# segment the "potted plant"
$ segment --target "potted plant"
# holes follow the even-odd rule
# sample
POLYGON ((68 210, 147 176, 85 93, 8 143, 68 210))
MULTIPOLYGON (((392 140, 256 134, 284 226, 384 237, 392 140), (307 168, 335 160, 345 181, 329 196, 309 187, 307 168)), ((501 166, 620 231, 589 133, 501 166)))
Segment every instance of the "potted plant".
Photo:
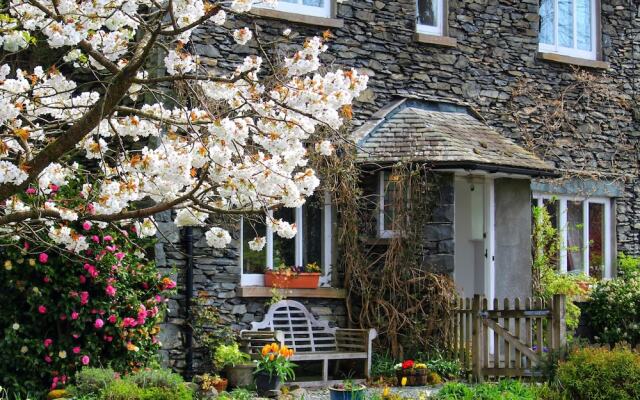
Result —
POLYGON ((329 388, 330 392, 330 400, 365 400, 365 391, 366 387, 364 385, 355 383, 351 380, 344 380, 342 383, 336 384, 329 388))
POLYGON ((215 389, 217 393, 221 393, 227 389, 228 381, 227 379, 222 378, 218 375, 210 375, 206 373, 200 377, 200 392, 207 393, 211 391, 211 389, 215 389))
POLYGON ((283 264, 271 270, 265 270, 265 286, 270 287, 292 289, 316 288, 318 287, 321 270, 319 266, 315 263, 310 263, 305 266, 292 266, 290 267, 283 264))
POLYGON ((221 345, 216 348, 214 356, 216 367, 220 369, 224 369, 225 374, 231 387, 238 388, 249 387, 253 382, 253 372, 255 365, 250 362, 250 356, 240 350, 237 343, 233 343, 228 345, 221 345))
POLYGON ((428 379, 429 371, 426 364, 422 363, 417 363, 413 360, 409 359, 395 365, 396 374, 398 379, 398 384, 402 386, 424 386, 428 384, 428 379))
POLYGON ((276 391, 282 383, 295 378, 294 368, 297 366, 289 360, 295 352, 284 345, 281 347, 276 343, 272 343, 264 346, 261 351, 261 358, 256 361, 255 379, 256 389, 259 395, 264 396, 276 391))

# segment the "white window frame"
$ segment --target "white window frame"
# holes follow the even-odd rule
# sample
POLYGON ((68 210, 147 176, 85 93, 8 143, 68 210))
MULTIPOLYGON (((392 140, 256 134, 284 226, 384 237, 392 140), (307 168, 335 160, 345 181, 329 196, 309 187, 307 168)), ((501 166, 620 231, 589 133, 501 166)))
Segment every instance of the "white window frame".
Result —
POLYGON ((283 1, 278 1, 275 7, 265 5, 259 2, 253 5, 256 7, 268 9, 273 9, 284 12, 305 15, 324 18, 331 18, 332 14, 332 4, 334 0, 323 0, 323 6, 319 7, 315 6, 310 6, 302 4, 302 0, 297 0, 299 3, 290 3, 283 1))
MULTIPOLYGON (((331 285, 331 275, 333 260, 333 210, 330 193, 325 192, 322 213, 322 234, 323 240, 321 260, 322 273, 320 277, 320 287, 327 287, 331 285)), ((241 286, 256 286, 260 287, 264 286, 264 274, 244 273, 243 252, 244 254, 244 228, 243 220, 241 217, 240 222, 239 261, 241 276, 241 286)), ((304 235, 303 223, 304 223, 302 206, 295 209, 295 214, 297 233, 293 239, 295 242, 295 264, 300 267, 303 263, 304 235)), ((266 242, 265 247, 266 251, 265 260, 265 267, 270 270, 274 268, 273 261, 273 230, 267 225, 265 230, 266 242)), ((270 210, 268 217, 273 216, 270 210)))
POLYGON ((568 265, 568 251, 567 246, 568 240, 567 201, 582 202, 583 208, 583 267, 582 272, 588 277, 590 272, 589 255, 589 204, 602 204, 604 209, 603 246, 603 268, 602 275, 603 279, 609 279, 613 278, 612 264, 614 259, 613 246, 612 206, 613 202, 611 198, 601 197, 583 197, 577 196, 557 195, 545 193, 533 193, 534 205, 541 207, 544 200, 552 201, 557 199, 558 205, 558 229, 560 242, 559 259, 559 270, 563 273, 567 273, 568 265))
POLYGON ((576 7, 576 0, 573 0, 573 46, 572 48, 564 47, 559 45, 558 34, 558 17, 559 13, 558 0, 553 0, 554 14, 553 28, 554 34, 553 36, 554 44, 543 43, 539 42, 539 52, 554 53, 583 59, 596 60, 598 55, 597 48, 599 38, 595 37, 599 30, 597 25, 598 21, 597 17, 600 10, 596 10, 597 0, 590 0, 591 4, 590 9, 592 10, 591 19, 591 51, 581 50, 577 48, 578 33, 577 30, 576 7))
POLYGON ((416 31, 419 33, 431 35, 442 36, 444 35, 445 7, 445 0, 433 0, 437 2, 436 26, 427 25, 419 23, 419 15, 418 0, 415 0, 416 8, 416 31))

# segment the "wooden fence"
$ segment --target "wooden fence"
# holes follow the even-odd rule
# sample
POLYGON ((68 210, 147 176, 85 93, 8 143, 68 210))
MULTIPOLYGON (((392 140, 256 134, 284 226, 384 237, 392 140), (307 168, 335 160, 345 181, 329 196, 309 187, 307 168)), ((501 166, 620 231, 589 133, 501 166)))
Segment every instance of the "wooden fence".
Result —
POLYGON ((537 375, 535 368, 544 352, 557 349, 565 344, 566 332, 565 314, 566 310, 565 295, 556 295, 548 305, 540 298, 515 299, 493 300, 492 305, 482 295, 477 295, 472 298, 459 299, 456 305, 452 321, 452 339, 449 347, 454 356, 458 358, 465 370, 469 371, 475 380, 482 381, 490 377, 532 377, 537 375))

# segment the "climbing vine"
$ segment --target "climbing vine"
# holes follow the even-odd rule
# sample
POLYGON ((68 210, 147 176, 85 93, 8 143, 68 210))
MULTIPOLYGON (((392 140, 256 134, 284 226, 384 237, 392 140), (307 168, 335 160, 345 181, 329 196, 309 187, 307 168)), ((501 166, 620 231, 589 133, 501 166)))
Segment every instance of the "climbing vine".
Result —
POLYGON ((337 152, 338 156, 322 161, 319 170, 324 179, 325 189, 333 194, 333 201, 338 211, 337 237, 339 248, 343 250, 339 257, 338 273, 343 277, 347 291, 347 310, 351 323, 363 327, 377 327, 379 334, 379 345, 390 350, 393 356, 400 358, 405 354, 412 353, 434 347, 442 347, 448 339, 452 306, 457 292, 451 278, 422 263, 425 255, 424 240, 424 228, 431 220, 439 187, 439 177, 430 173, 429 166, 422 164, 398 163, 390 169, 390 183, 393 187, 393 212, 391 223, 394 236, 385 240, 376 239, 371 233, 376 231, 375 227, 379 204, 378 194, 368 193, 363 189, 367 174, 375 174, 380 171, 380 166, 367 170, 358 165, 353 147, 345 143, 337 152))

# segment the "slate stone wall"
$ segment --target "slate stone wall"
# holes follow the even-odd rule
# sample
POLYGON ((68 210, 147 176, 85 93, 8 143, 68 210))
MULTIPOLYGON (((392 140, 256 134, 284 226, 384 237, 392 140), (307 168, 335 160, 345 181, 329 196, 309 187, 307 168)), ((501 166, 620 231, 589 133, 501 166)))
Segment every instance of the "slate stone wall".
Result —
MULTIPOLYGON (((415 0, 347 0, 337 5, 337 17, 344 20, 344 28, 331 30, 334 36, 329 51, 323 58, 326 65, 357 68, 370 76, 369 88, 353 107, 357 125, 398 95, 468 104, 492 127, 557 165, 567 175, 624 182, 625 192, 617 201, 617 238, 619 250, 640 256, 640 187, 638 180, 640 129, 638 104, 640 84, 640 9, 635 0, 602 0, 602 50, 604 58, 612 67, 607 71, 590 69, 592 83, 586 83, 574 70, 574 66, 536 59, 538 32, 538 0, 449 0, 449 36, 458 40, 455 48, 418 43, 414 40, 415 0), (541 101, 557 98, 564 93, 566 102, 575 106, 568 111, 566 121, 545 132, 538 107, 541 101), (603 96, 600 89, 589 93, 589 86, 611 89, 613 96, 603 96)), ((196 232, 196 264, 194 279, 196 290, 205 290, 227 319, 237 327, 246 326, 249 321, 261 319, 265 309, 264 301, 237 298, 236 291, 240 280, 236 242, 223 252, 205 248, 201 233, 196 232)), ((202 63, 215 71, 228 71, 249 54, 260 54, 254 40, 244 46, 236 45, 226 31, 210 26, 195 33, 193 45, 202 57, 202 63)), ((453 228, 453 187, 450 192, 442 191, 442 206, 434 215, 434 223, 425 228, 425 248, 430 251, 423 264, 441 264, 445 271, 453 269, 453 228)), ((277 37, 287 28, 293 29, 292 41, 301 43, 304 37, 321 34, 326 27, 300 25, 276 19, 240 19, 226 23, 227 28, 253 26, 264 42, 277 37)), ((163 332, 164 354, 170 365, 179 370, 185 368, 182 341, 182 293, 170 302, 169 320, 163 332)), ((161 222, 165 238, 157 247, 158 259, 164 266, 181 268, 184 263, 179 233, 167 218, 161 222)), ((345 323, 345 310, 342 301, 315 300, 308 303, 316 314, 333 319, 341 326, 345 323)), ((556 107, 545 105, 552 113, 556 107)))

